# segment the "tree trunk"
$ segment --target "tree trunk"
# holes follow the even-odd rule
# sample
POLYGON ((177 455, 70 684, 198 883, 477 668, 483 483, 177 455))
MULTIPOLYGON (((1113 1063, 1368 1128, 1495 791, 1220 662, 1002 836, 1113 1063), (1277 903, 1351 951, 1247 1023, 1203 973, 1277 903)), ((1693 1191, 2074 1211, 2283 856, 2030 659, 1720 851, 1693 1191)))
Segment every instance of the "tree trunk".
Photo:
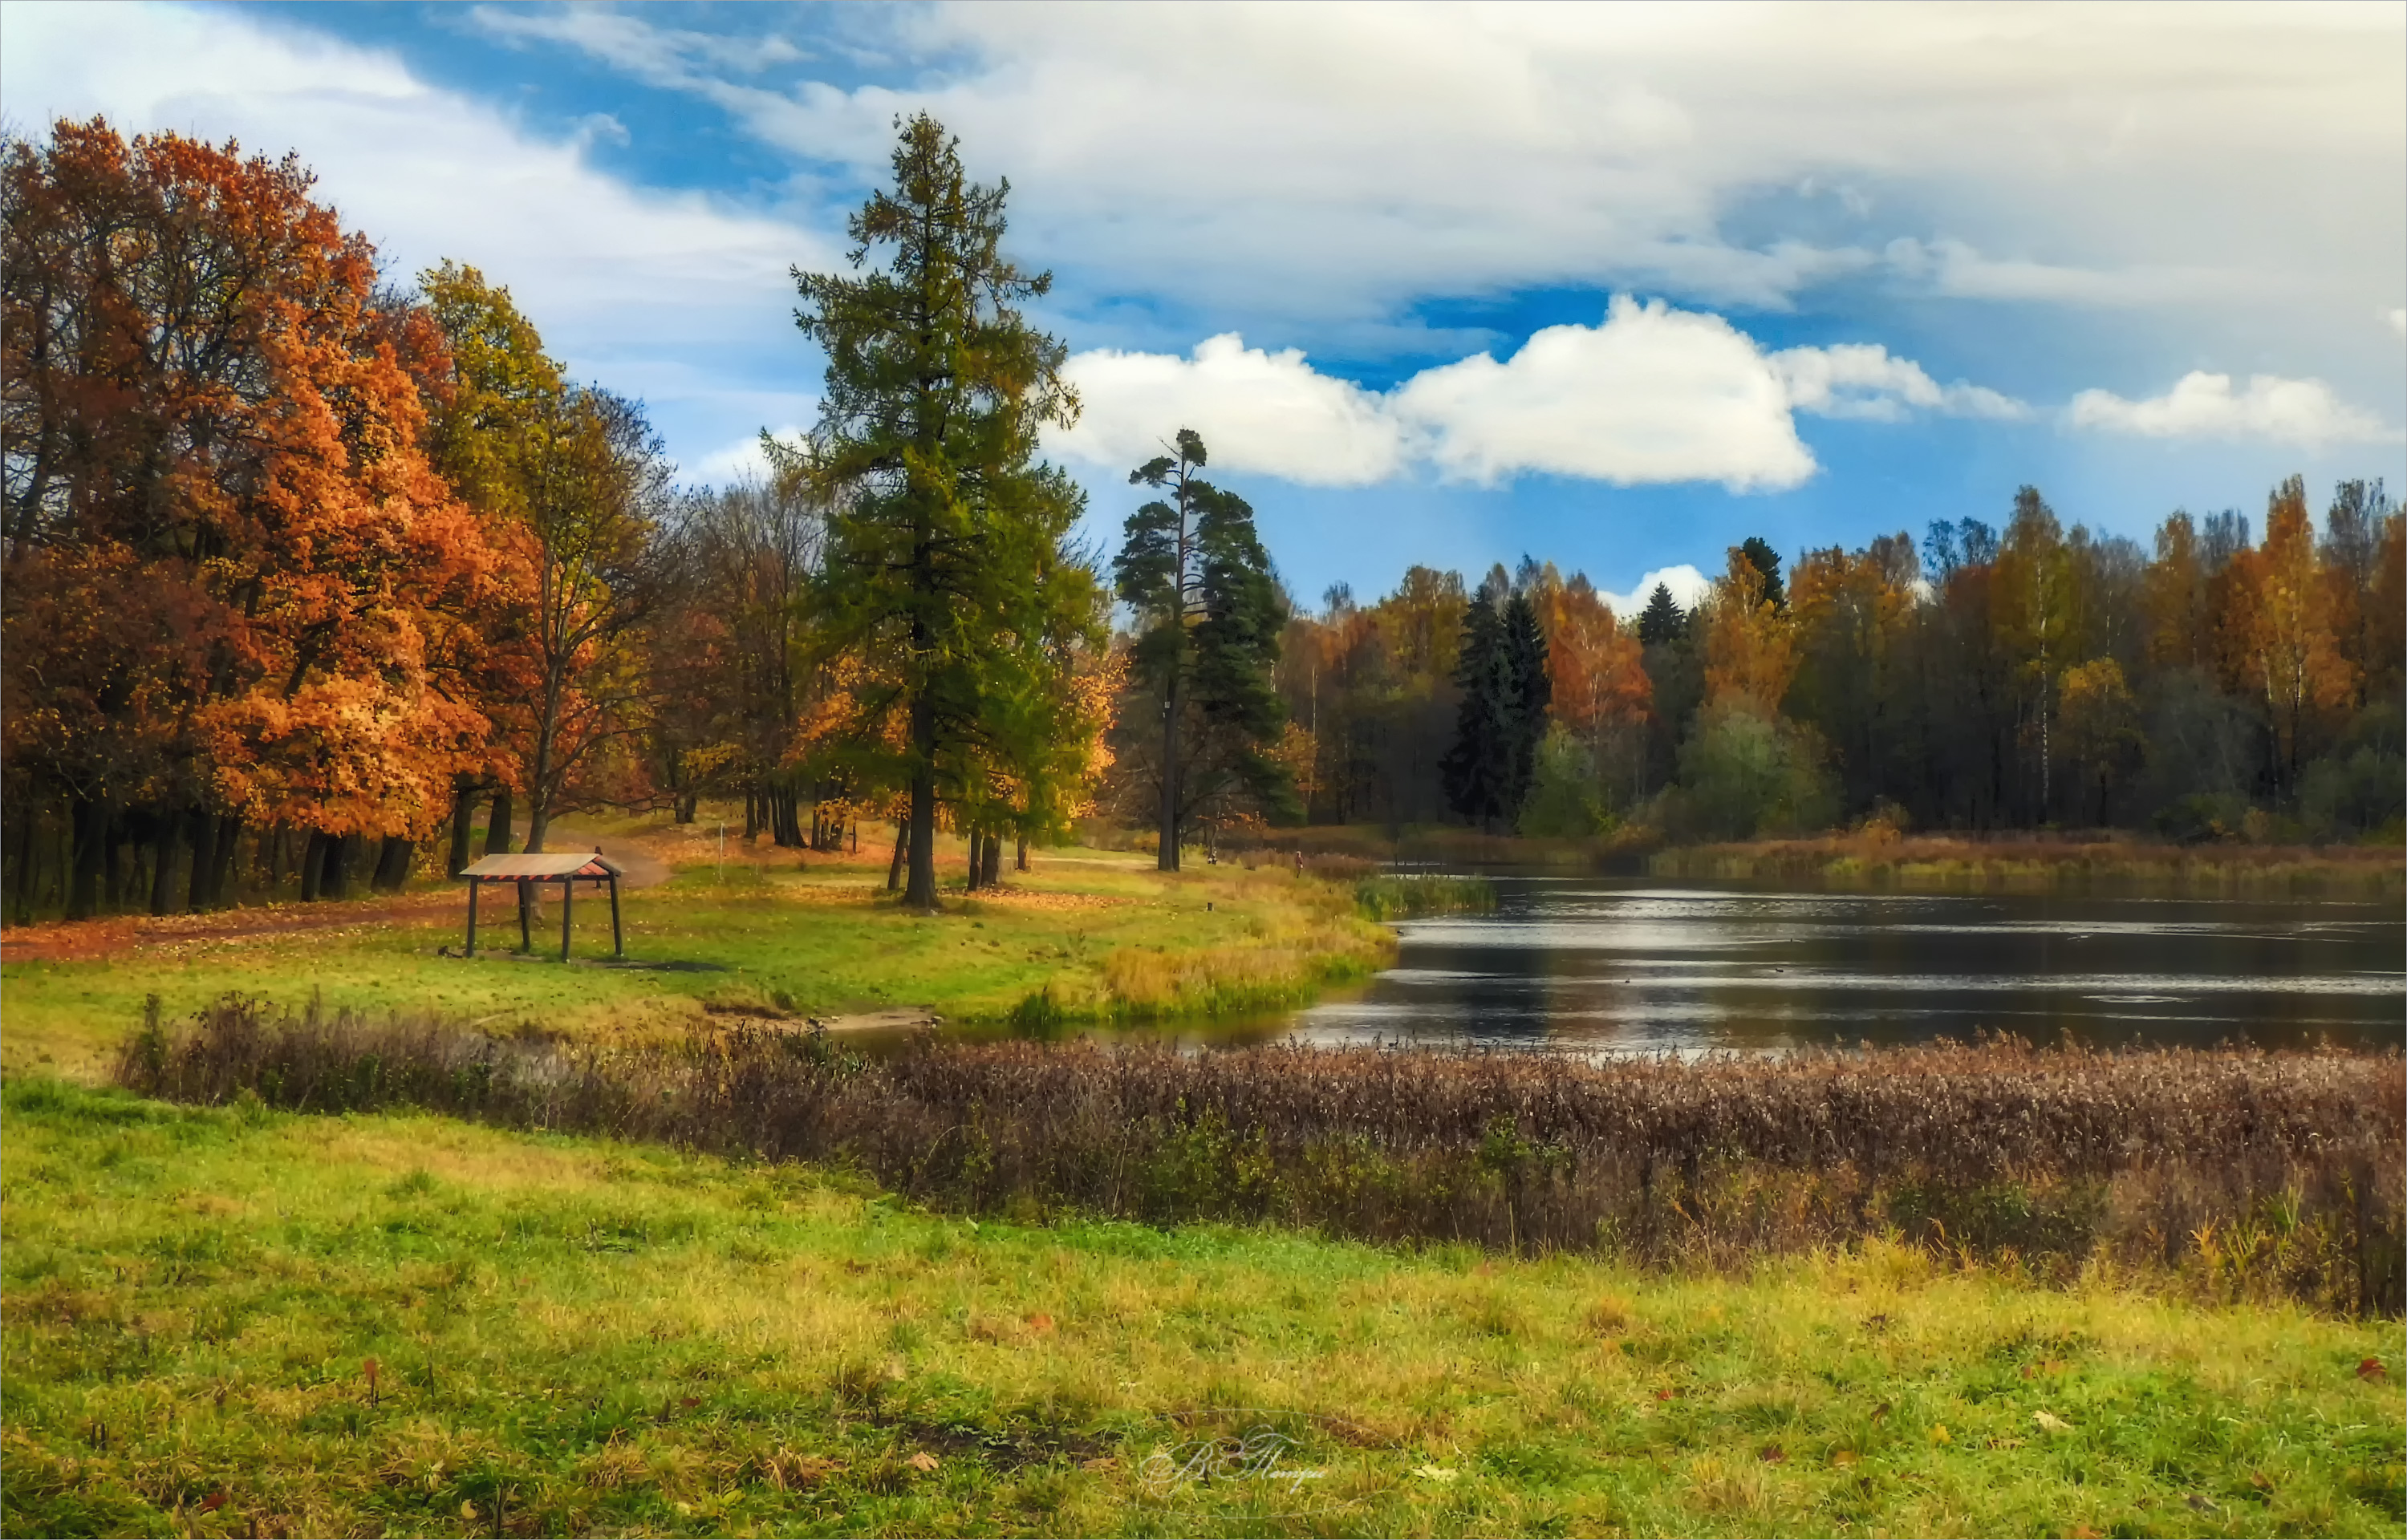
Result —
POLYGON ((178 820, 170 813, 161 812, 153 819, 154 863, 151 875, 150 911, 150 914, 163 916, 169 912, 170 899, 178 845, 178 820))
POLYGON ((209 907, 208 883, 216 859, 216 818, 204 808, 194 807, 188 812, 192 855, 187 884, 186 909, 188 912, 199 912, 209 907))
POLYGON ((225 814, 219 818, 215 859, 212 865, 207 894, 207 902, 214 908, 224 904, 231 875, 235 867, 243 819, 239 814, 225 814))
POLYGON ((455 781, 449 843, 447 858, 447 877, 456 879, 463 869, 472 862, 473 819, 479 795, 473 785, 463 779, 455 781))
POLYGON ((1178 702, 1178 671, 1174 658, 1165 691, 1164 726, 1161 765, 1161 791, 1159 823, 1158 870, 1168 872, 1179 870, 1177 730, 1178 702))
POLYGON ((321 831, 311 829, 305 841, 299 868, 300 897, 303 902, 316 902, 321 895, 328 837, 321 831))
POLYGON ((15 852, 17 862, 14 897, 14 916, 16 924, 29 923, 32 896, 36 877, 37 798, 29 790, 22 812, 15 852))
POLYGON ((757 839, 760 824, 759 814, 760 798, 760 789, 757 784, 748 784, 746 791, 746 812, 744 839, 749 843, 757 839))
POLYGON ((488 855, 510 854, 512 845, 513 798, 511 790, 506 786, 494 791, 489 817, 485 852, 488 855))
POLYGON ((279 821, 262 834, 263 852, 263 863, 266 872, 266 891, 271 902, 280 887, 283 873, 282 865, 289 835, 288 827, 279 821))
POLYGON ((1000 866, 1002 841, 998 834, 990 831, 986 837, 983 853, 981 885, 988 887, 1000 885, 1000 866))
POLYGON ((901 888, 904 865, 909 846, 907 820, 898 822, 895 832, 895 841, 886 884, 887 890, 892 892, 901 888))
POLYGON ((66 916, 70 921, 90 918, 95 911, 109 813, 104 801, 79 797, 73 800, 72 875, 66 916))
POLYGON ((1030 870, 1029 852, 1030 848, 1028 838, 1023 834, 1017 839, 1015 870, 1025 873, 1030 870))
POLYGON ((357 833, 348 833, 336 838, 331 838, 324 859, 324 869, 320 889, 324 897, 338 901, 348 899, 350 880, 362 839, 357 833))
MULTIPOLYGON (((930 911, 936 908, 936 882, 933 856, 933 836, 936 807, 934 701, 929 692, 923 688, 913 700, 911 729, 915 761, 912 773, 909 824, 908 882, 904 901, 908 907, 930 911)), ((923 654, 929 643, 923 628, 914 625, 914 647, 923 654)))
POLYGON ((406 885, 414 854, 414 841, 402 836, 385 836, 381 842, 372 884, 377 892, 397 893, 406 885))
POLYGON ((125 839, 125 820, 121 816, 112 815, 104 836, 104 900, 107 908, 114 913, 123 901, 123 874, 121 855, 125 839))

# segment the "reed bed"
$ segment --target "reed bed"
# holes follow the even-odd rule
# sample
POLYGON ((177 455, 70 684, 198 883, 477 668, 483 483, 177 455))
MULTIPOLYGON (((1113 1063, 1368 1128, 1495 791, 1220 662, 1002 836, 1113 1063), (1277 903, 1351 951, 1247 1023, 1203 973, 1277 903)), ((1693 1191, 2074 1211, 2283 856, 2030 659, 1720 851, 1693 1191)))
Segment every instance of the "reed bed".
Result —
POLYGON ((613 1048, 474 1034, 434 1019, 279 1011, 230 996, 172 1032, 153 1016, 122 1053, 118 1082, 143 1094, 210 1105, 247 1098, 315 1113, 419 1108, 507 1126, 650 1140, 740 1158, 845 1164, 930 1205, 1035 1219, 1064 1208, 1162 1222, 1200 1218, 1282 1222, 1379 1241, 1454 1240, 1515 1250, 1595 1250, 1649 1265, 1727 1267, 1878 1237, 1901 1239, 1949 1259, 2058 1280, 2117 1269, 2228 1296, 2287 1297, 2350 1313, 2401 1311, 2407 1061, 2388 1053, 2035 1049, 2015 1040, 1768 1057, 1584 1061, 1535 1054, 1279 1048, 1205 1053, 1071 1044, 920 1042, 890 1058, 847 1054, 822 1038, 746 1023, 686 1041, 613 1048))
POLYGON ((1491 912, 1497 906, 1497 892, 1492 881, 1480 877, 1432 873, 1425 874, 1391 874, 1368 877, 1355 883, 1356 905, 1367 915, 1380 921, 1457 912, 1491 912))
POLYGON ((2185 846, 2122 839, 1901 837, 1891 831, 1878 830, 1814 838, 1670 847, 1655 851, 1646 861, 1651 875, 1686 879, 1827 882, 1839 884, 1938 889, 2035 889, 2087 886, 2266 897, 2395 897, 2407 891, 2407 853, 2395 846, 2185 846))

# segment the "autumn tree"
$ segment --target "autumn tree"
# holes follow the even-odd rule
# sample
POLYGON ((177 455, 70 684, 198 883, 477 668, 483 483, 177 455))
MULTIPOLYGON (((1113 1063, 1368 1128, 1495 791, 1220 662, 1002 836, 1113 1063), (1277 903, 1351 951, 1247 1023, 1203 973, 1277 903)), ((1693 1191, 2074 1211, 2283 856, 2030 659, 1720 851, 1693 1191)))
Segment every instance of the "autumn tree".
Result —
POLYGON ((2237 559, 2246 597, 2245 676, 2262 694, 2272 723, 2282 784, 2295 787, 2314 711, 2339 706, 2354 693, 2355 674, 2335 643, 2326 585, 2318 565, 2301 478, 2292 476, 2271 494, 2263 545, 2237 559))
MULTIPOLYGON (((0 224, 7 233, 0 337, 5 337, 6 602, 0 739, 20 806, 59 798, 73 830, 66 911, 91 914, 129 833, 149 846, 150 907, 173 907, 170 879, 189 848, 188 907, 221 901, 239 834, 260 825, 280 856, 286 829, 306 830, 304 893, 346 886, 364 839, 422 839, 448 809, 451 776, 487 730, 477 707, 429 687, 429 638, 481 579, 493 555, 423 453, 424 413, 412 370, 441 351, 441 337, 420 308, 378 303, 374 249, 311 198, 306 169, 167 134, 126 140, 97 120, 56 123, 48 141, 0 145, 0 224)), ((33 847, 18 843, 20 910, 33 847)))

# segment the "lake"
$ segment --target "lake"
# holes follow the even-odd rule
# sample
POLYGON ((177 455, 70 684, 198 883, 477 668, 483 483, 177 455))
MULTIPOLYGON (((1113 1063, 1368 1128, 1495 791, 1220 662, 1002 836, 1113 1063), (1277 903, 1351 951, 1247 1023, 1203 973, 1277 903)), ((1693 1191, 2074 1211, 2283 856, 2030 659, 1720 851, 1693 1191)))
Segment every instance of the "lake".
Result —
POLYGON ((2206 1044, 2239 1038, 2263 1045, 2399 1043, 2407 1016, 2407 925, 2397 903, 2038 895, 1805 892, 1645 880, 1505 875, 1495 913, 1403 922, 1398 963, 1360 990, 1294 1014, 1270 1036, 1317 1044, 1407 1042, 1615 1051, 1767 1050, 1812 1044, 1898 1043, 1998 1029, 2050 1045, 2068 1033, 2089 1044, 2206 1044))

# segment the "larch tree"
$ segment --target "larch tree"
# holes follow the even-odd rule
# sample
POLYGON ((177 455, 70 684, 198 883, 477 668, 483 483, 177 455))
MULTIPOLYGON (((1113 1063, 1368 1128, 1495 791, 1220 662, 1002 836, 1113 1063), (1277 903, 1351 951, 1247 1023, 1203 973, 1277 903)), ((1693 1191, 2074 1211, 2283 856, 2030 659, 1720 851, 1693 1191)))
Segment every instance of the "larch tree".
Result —
POLYGON ((826 558, 813 597, 831 645, 868 645, 892 658, 897 704, 906 720, 904 749, 887 768, 908 790, 906 904, 931 910, 936 903, 933 843, 940 791, 957 780, 978 740, 990 678, 1009 656, 1043 650, 1035 567, 1013 562, 1046 545, 1070 500, 1033 464, 1042 428, 1075 421, 1077 399, 1061 374, 1065 346, 1028 323, 1018 306, 1048 291, 1049 274, 1027 275, 1001 254, 1008 181, 984 186, 969 181, 955 139, 924 112, 898 123, 890 188, 878 190, 848 221, 853 274, 793 274, 803 302, 795 322, 828 356, 820 421, 808 445, 780 449, 819 481, 829 506, 826 558))

